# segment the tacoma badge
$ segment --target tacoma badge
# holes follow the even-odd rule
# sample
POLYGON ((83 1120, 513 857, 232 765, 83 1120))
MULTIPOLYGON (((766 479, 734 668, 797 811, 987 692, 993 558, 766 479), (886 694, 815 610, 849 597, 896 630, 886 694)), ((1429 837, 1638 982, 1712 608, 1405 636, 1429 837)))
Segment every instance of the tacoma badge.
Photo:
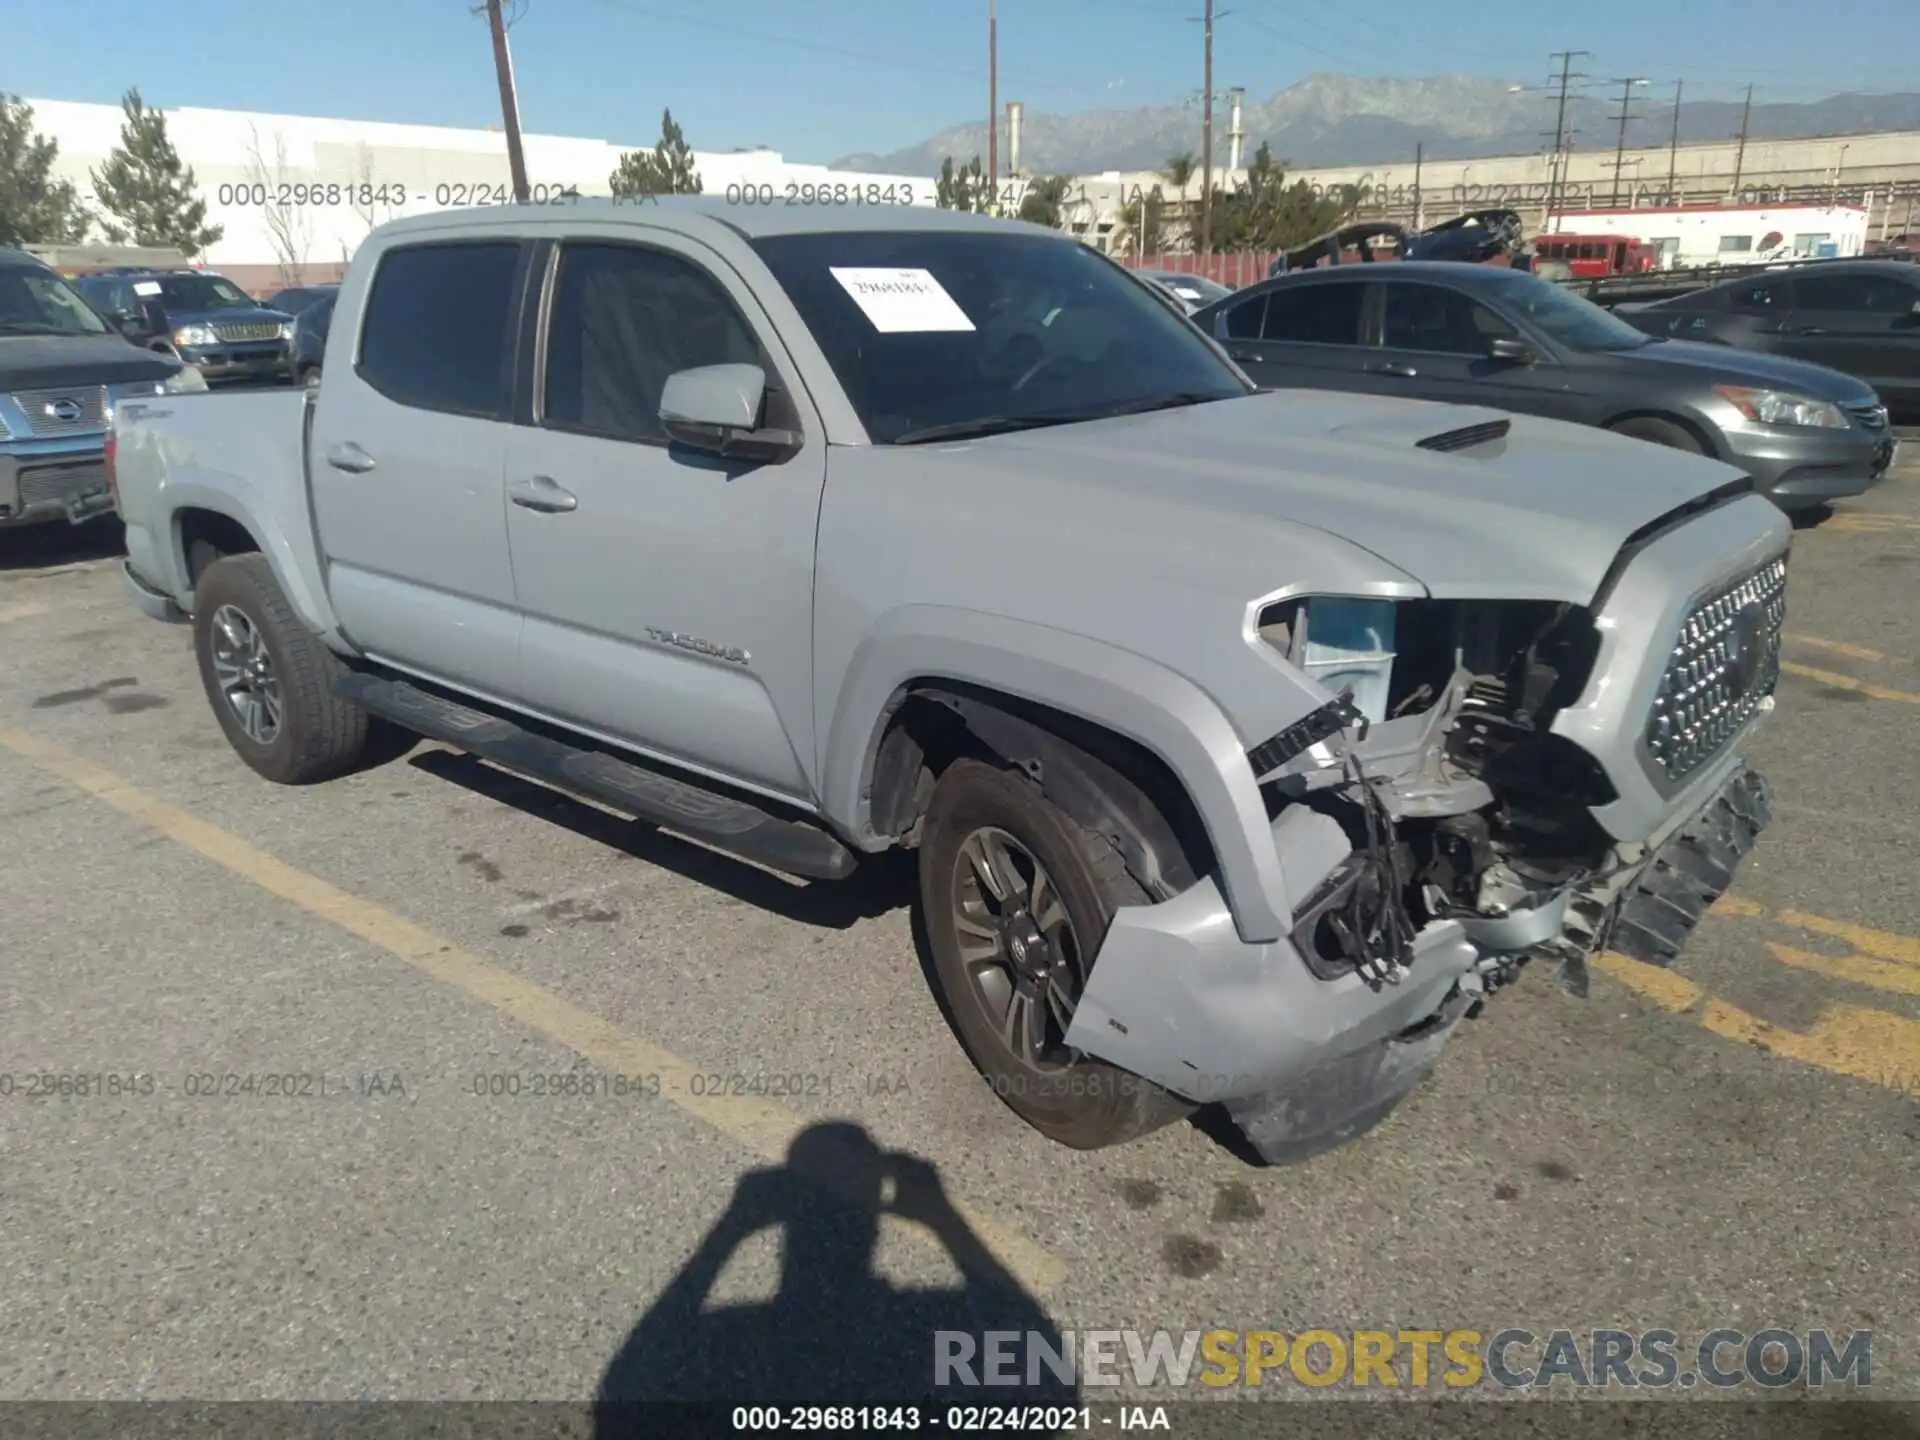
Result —
POLYGON ((650 637, 659 642, 744 666, 749 664, 750 658, 748 651, 737 647, 721 646, 709 641, 681 633, 649 626, 646 631, 650 637))

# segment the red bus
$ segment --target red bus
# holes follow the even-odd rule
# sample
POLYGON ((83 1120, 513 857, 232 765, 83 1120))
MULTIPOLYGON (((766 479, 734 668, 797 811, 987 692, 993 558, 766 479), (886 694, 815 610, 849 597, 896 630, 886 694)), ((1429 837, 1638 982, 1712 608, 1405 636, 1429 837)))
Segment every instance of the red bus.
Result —
POLYGON ((1567 264, 1574 277, 1598 277, 1651 272, 1655 267, 1656 251, 1637 238, 1608 235, 1551 234, 1538 236, 1533 244, 1539 259, 1560 261, 1567 264))

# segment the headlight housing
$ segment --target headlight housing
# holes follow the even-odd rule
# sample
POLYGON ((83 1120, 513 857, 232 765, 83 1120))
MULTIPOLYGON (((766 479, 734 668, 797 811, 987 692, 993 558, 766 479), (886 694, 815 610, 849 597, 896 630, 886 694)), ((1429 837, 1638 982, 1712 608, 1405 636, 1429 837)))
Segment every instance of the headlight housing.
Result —
POLYGON ((203 393, 209 388, 204 376, 197 366, 185 365, 161 383, 161 393, 174 394, 203 393))
POLYGON ((210 346, 220 342, 211 325, 189 324, 177 328, 172 334, 172 344, 181 347, 210 346))
POLYGON ((1833 403, 1784 391, 1734 386, 1715 386, 1715 392, 1730 403, 1749 421, 1773 426, 1846 429, 1850 423, 1846 415, 1833 403))

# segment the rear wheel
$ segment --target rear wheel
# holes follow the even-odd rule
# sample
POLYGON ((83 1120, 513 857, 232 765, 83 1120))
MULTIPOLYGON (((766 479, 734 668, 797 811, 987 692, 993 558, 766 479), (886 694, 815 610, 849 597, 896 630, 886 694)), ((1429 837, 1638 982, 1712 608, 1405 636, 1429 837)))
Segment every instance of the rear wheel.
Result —
POLYGON ((1111 846, 1052 805, 1026 776, 972 760, 956 761, 936 784, 926 816, 919 856, 921 901, 938 980, 958 1037, 997 1095, 1036 1130, 1075 1149, 1101 1148, 1136 1138, 1189 1113, 1193 1106, 1148 1081, 1067 1048, 1064 1038, 1098 950, 1119 907, 1148 900, 1111 846))
POLYGON ((295 616, 263 555, 248 552, 219 559, 208 565, 195 584, 194 643, 203 685, 221 727, 236 752, 256 773, 282 784, 304 784, 337 776, 357 766, 366 752, 369 729, 367 713, 334 695, 331 685, 345 667, 295 616))
POLYGON ((1609 427, 1617 433, 1694 454, 1706 454, 1705 448, 1696 436, 1679 424, 1654 417, 1633 417, 1609 427))

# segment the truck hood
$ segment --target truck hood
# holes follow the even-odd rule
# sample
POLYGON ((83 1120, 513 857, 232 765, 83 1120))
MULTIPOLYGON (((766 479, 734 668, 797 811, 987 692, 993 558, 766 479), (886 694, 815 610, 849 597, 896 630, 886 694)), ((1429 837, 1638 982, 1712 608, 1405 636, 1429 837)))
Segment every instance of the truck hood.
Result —
POLYGON ((1668 383, 1725 384, 1784 390, 1840 404, 1878 404, 1873 388, 1853 376, 1810 362, 1700 342, 1656 339, 1655 343, 1614 355, 1615 363, 1645 374, 1645 367, 1662 367, 1673 376, 1668 383))
POLYGON ((179 361, 135 345, 117 333, 102 335, 56 335, 0 336, 0 392, 164 380, 182 368, 179 361))
POLYGON ((1101 487, 1185 496, 1197 504, 1315 528, 1363 548, 1418 582, 1435 598, 1536 598, 1584 604, 1593 598, 1619 550, 1635 532, 1715 492, 1746 483, 1742 471, 1715 461, 1590 428, 1480 408, 1332 392, 1286 390, 1128 417, 1016 433, 972 443, 981 459, 992 449, 1029 452, 1035 470, 1098 475, 1101 487), (1509 422, 1506 436, 1449 452, 1420 448, 1419 441, 1471 427, 1509 422))

